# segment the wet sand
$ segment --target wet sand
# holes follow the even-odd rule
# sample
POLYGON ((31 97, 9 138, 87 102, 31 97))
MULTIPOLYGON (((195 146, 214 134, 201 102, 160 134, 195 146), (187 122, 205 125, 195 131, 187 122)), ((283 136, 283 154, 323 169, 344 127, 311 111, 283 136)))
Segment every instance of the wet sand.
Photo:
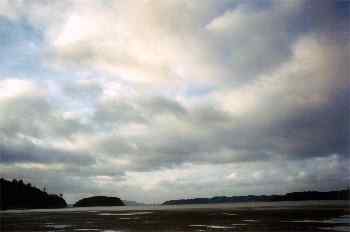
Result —
POLYGON ((19 232, 26 231, 98 231, 111 232, 120 231, 151 232, 192 231, 200 232, 209 231, 248 231, 252 232, 271 231, 294 231, 310 232, 321 231, 350 231, 350 211, 348 205, 340 206, 320 206, 315 205, 311 206, 281 207, 270 206, 262 207, 236 208, 232 207, 192 208, 188 207, 184 208, 180 206, 175 209, 143 210, 122 211, 93 209, 78 211, 64 211, 9 213, 0 213, 0 231, 15 231, 19 232))

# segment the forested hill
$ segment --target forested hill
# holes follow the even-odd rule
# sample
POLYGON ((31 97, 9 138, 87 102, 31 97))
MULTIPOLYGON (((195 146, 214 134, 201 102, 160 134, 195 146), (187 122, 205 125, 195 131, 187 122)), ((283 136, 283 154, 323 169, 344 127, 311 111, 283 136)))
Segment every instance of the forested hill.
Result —
POLYGON ((95 196, 93 197, 85 198, 80 200, 74 204, 74 207, 85 207, 104 206, 123 206, 125 205, 120 198, 116 197, 99 196, 95 196))
POLYGON ((189 199, 173 200, 167 201, 162 204, 166 205, 189 204, 200 204, 223 203, 246 202, 260 202, 283 201, 294 201, 317 200, 350 200, 350 189, 344 189, 346 190, 323 192, 314 191, 298 192, 288 193, 284 195, 263 195, 257 196, 253 195, 243 196, 234 196, 228 197, 224 196, 220 196, 209 198, 199 198, 189 199))
POLYGON ((13 209, 27 209, 50 208, 63 208, 67 206, 66 201, 60 196, 53 194, 49 194, 35 187, 32 187, 30 183, 26 184, 21 180, 17 181, 18 180, 9 181, 4 179, 0 179, 0 210, 13 209))

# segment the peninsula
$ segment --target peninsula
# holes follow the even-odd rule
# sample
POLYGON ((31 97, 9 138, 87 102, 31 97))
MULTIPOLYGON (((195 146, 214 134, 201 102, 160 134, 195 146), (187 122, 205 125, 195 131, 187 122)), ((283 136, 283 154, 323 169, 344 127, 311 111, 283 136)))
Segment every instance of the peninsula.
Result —
POLYGON ((63 208, 67 206, 67 204, 63 197, 55 194, 48 194, 44 189, 43 191, 33 186, 29 183, 25 184, 22 180, 15 180, 9 181, 2 178, 0 180, 0 210, 15 209, 28 209, 51 208, 63 208))

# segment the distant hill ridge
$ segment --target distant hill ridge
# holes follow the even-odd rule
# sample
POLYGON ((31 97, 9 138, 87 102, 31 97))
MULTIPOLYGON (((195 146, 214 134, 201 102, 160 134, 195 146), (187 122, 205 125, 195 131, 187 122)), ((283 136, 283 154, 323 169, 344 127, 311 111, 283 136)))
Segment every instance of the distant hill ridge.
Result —
POLYGON ((123 206, 125 205, 120 198, 115 197, 99 196, 96 196, 92 197, 84 198, 76 202, 73 206, 76 207, 84 207, 103 206, 123 206))
POLYGON ((35 187, 31 186, 31 183, 26 184, 21 180, 17 181, 16 179, 9 181, 2 178, 0 180, 0 210, 13 209, 27 209, 50 208, 63 208, 67 206, 66 201, 62 197, 55 194, 49 194, 35 187))
POLYGON ((246 202, 261 202, 284 201, 294 201, 317 200, 350 200, 350 189, 344 189, 344 190, 324 192, 313 191, 297 192, 288 193, 284 195, 263 195, 255 196, 257 195, 239 196, 233 196, 229 197, 225 196, 218 196, 210 198, 198 198, 188 199, 172 200, 164 202, 163 205, 191 204, 204 204, 223 203, 246 202))

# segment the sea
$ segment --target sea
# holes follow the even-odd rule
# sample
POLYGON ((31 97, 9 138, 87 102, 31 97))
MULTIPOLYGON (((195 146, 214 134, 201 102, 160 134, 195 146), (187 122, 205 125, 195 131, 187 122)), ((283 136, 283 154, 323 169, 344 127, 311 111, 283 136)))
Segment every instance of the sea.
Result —
POLYGON ((18 232, 29 231, 48 231, 52 232, 75 231, 120 232, 180 232, 192 231, 196 232, 217 231, 239 231, 260 232, 264 231, 279 232, 291 231, 295 232, 340 231, 350 231, 350 201, 300 201, 298 202, 256 202, 242 203, 190 205, 154 205, 110 207, 95 207, 52 209, 16 210, 0 211, 0 231, 14 231, 18 232))

